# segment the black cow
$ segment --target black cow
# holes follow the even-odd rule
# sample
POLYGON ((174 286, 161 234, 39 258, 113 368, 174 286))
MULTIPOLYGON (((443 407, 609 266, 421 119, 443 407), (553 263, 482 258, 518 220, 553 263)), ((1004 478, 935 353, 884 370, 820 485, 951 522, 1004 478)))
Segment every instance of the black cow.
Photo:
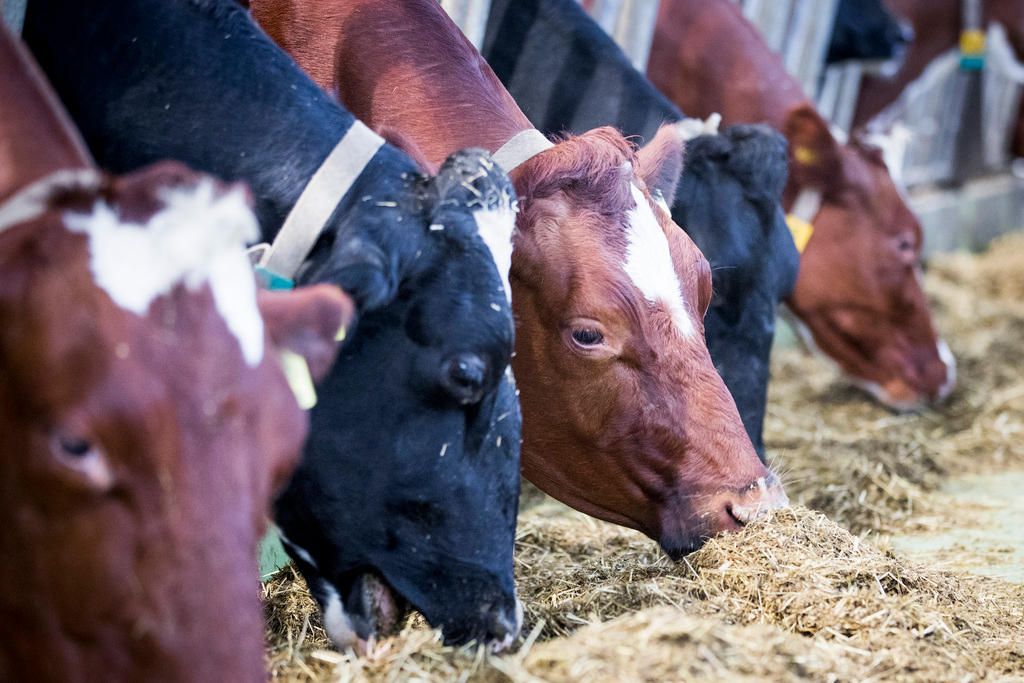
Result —
MULTIPOLYGON (((447 160, 436 177, 424 177, 407 155, 386 144, 378 150, 339 205, 297 278, 298 283, 336 282, 357 298, 361 322, 319 390, 319 403, 311 413, 311 434, 299 470, 276 504, 276 519, 322 610, 331 635, 343 646, 374 634, 377 616, 393 616, 393 589, 457 642, 475 638, 496 647, 509 643, 518 631, 521 613, 513 591, 512 556, 518 493, 520 422, 514 386, 507 370, 513 342, 513 322, 501 279, 475 222, 475 214, 514 196, 508 178, 480 151, 458 152, 447 160)), ((265 238, 272 238, 313 173, 355 119, 318 89, 232 0, 32 0, 23 33, 102 165, 120 173, 168 156, 231 180, 246 180, 254 191, 265 238)))
POLYGON ((913 38, 913 31, 909 24, 893 16, 886 8, 882 0, 840 0, 838 6, 826 60, 828 64, 851 59, 878 60, 902 60, 908 45, 913 38))
MULTIPOLYGON (((765 456, 762 435, 770 353, 777 303, 792 291, 798 270, 798 255, 778 204, 786 177, 785 143, 780 134, 760 126, 737 126, 721 135, 689 141, 687 159, 672 210, 673 218, 690 236, 712 264, 715 297, 705 317, 707 343, 713 360, 735 399, 746 428, 762 460, 765 456)), ((602 125, 613 125, 626 133, 650 139, 663 121, 683 119, 683 114, 636 71, 618 47, 573 0, 493 0, 482 53, 530 120, 543 132, 580 132, 602 125)))

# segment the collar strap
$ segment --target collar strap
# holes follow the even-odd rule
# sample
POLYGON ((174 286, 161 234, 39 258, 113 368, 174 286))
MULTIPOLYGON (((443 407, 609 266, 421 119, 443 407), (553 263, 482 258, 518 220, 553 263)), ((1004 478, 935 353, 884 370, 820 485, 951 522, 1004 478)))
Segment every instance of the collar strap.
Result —
POLYGON ((794 240, 798 252, 803 253, 806 246, 814 231, 813 222, 822 205, 822 193, 820 189, 812 189, 804 188, 799 192, 791 210, 786 216, 786 221, 794 240))
POLYGON ((492 155, 494 161, 504 170, 509 173, 528 160, 554 146, 540 131, 534 128, 530 128, 517 133, 496 151, 492 155))
POLYGON ((256 266, 279 278, 292 279, 316 242, 335 210, 367 165, 384 143, 383 139, 356 119, 310 179, 269 248, 264 249, 256 266))
POLYGON ((103 184, 103 176, 98 170, 90 168, 81 168, 77 169, 62 169, 44 176, 18 191, 0 205, 0 232, 12 226, 32 220, 44 214, 48 209, 49 199, 59 192, 73 190, 97 191, 103 184))

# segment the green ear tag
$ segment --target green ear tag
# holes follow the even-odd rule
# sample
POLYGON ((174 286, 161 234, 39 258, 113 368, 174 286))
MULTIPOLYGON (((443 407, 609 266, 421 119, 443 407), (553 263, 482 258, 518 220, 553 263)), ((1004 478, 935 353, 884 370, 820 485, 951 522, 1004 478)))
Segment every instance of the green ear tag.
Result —
POLYGON ((317 398, 312 378, 306 360, 300 355, 286 349, 281 349, 280 356, 282 369, 300 407, 304 410, 309 410, 317 404, 317 398))
POLYGON ((269 290, 289 290, 294 288, 294 282, 291 280, 278 275, 268 270, 262 266, 256 265, 253 269, 257 279, 257 283, 261 288, 269 290))

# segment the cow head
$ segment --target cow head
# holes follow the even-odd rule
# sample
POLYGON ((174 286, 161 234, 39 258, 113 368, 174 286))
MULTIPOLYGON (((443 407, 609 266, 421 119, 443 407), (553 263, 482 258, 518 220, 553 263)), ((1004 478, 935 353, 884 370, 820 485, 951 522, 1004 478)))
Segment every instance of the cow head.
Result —
POLYGON ((256 223, 240 187, 228 190, 177 165, 164 164, 113 181, 91 171, 73 172, 6 205, 7 228, 0 235, 0 509, 6 525, 0 541, 0 679, 17 680, 117 679, 122 680, 263 680, 262 615, 257 593, 255 549, 274 487, 283 483, 298 456, 307 426, 278 364, 278 341, 321 361, 331 356, 336 332, 351 313, 351 304, 337 288, 323 286, 297 296, 277 295, 265 326, 261 318, 242 240, 255 237, 256 223))
MULTIPOLYGON (((321 606, 327 631, 340 647, 356 646, 394 625, 406 600, 455 643, 474 639, 500 650, 517 635, 521 618, 513 586, 512 557, 518 496, 520 423, 515 388, 508 370, 514 331, 508 296, 485 237, 503 233, 505 245, 490 243, 495 252, 509 252, 514 216, 514 194, 507 176, 479 149, 453 154, 433 177, 407 172, 408 185, 384 200, 380 190, 366 202, 376 216, 390 209, 408 228, 393 231, 414 246, 393 299, 383 307, 362 312, 358 327, 319 390, 321 401, 311 413, 311 434, 301 466, 276 505, 276 517, 290 552, 321 606)), ((347 275, 343 266, 332 275, 344 281, 347 275)))
POLYGON ((765 411, 770 356, 777 304, 793 291, 800 261, 779 203, 787 175, 786 140, 777 132, 764 125, 736 125, 716 135, 702 135, 686 142, 686 162, 672 216, 694 241, 710 263, 713 281, 711 303, 704 318, 705 334, 710 355, 734 399, 748 433, 763 462, 764 458, 762 427, 765 411))
POLYGON ((523 474, 547 493, 590 515, 642 530, 674 557, 693 549, 717 531, 736 528, 759 512, 783 504, 786 499, 776 478, 758 459, 730 396, 707 354, 702 319, 712 296, 711 268, 694 244, 652 197, 660 193, 671 203, 681 164, 682 141, 676 127, 666 127, 637 154, 614 129, 602 128, 565 140, 521 165, 514 176, 522 200, 511 277, 517 322, 516 354, 513 360, 523 411, 523 474))
POLYGON ((839 146, 821 117, 807 104, 789 112, 785 134, 790 143, 790 193, 803 188, 818 188, 822 204, 813 219, 813 232, 802 254, 798 279, 788 304, 807 340, 833 360, 855 383, 892 408, 906 410, 944 399, 955 384, 955 362, 945 343, 937 338, 919 279, 922 229, 889 175, 879 151, 858 142, 839 146))
POLYGON ((913 40, 914 32, 910 24, 894 16, 886 7, 883 0, 839 0, 836 16, 826 58, 828 63, 852 59, 869 60, 890 60, 888 67, 895 71, 901 65, 909 43, 913 40))

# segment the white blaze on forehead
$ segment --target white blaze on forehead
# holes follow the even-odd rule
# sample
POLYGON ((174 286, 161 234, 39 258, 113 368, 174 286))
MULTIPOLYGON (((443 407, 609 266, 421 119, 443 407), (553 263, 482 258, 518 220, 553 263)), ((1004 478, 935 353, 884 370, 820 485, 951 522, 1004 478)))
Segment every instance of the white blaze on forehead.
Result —
POLYGON ((475 211, 473 215, 477 225, 478 231, 491 253, 498 271, 508 300, 511 300, 509 279, 512 251, 512 237, 515 226, 516 208, 511 202, 501 202, 498 206, 475 211))
POLYGON ((114 208, 102 201, 96 202, 90 214, 66 214, 64 223, 69 230, 84 233, 89 237, 92 270, 95 281, 119 306, 140 316, 145 316, 153 300, 169 293, 179 282, 194 291, 209 283, 218 311, 239 343, 246 362, 253 367, 263 359, 264 341, 263 321, 256 304, 255 284, 244 245, 258 237, 258 225, 241 189, 237 189, 217 198, 212 181, 204 180, 195 187, 164 189, 159 196, 165 205, 143 224, 121 221, 114 208))
POLYGON ((678 329, 686 337, 694 335, 696 330, 687 312, 681 292, 681 286, 671 256, 667 239, 647 199, 636 185, 631 183, 631 191, 637 206, 626 214, 629 220, 627 255, 624 270, 641 291, 646 299, 653 304, 660 302, 667 306, 678 329))

